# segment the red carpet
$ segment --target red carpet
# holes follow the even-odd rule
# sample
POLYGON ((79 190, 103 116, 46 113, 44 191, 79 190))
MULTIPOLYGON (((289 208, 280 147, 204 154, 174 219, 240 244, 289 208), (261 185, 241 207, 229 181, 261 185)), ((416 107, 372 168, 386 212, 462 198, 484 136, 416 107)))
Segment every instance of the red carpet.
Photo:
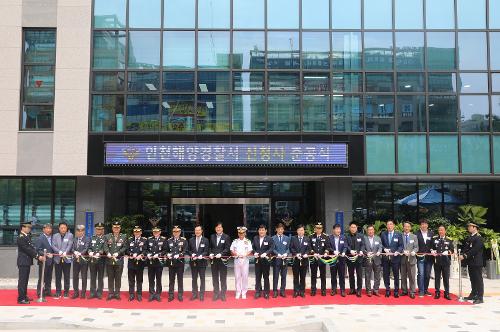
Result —
MULTIPOLYGON (((467 305, 471 303, 467 302, 458 302, 456 296, 452 294, 452 300, 450 301, 444 299, 434 300, 432 296, 427 296, 420 298, 411 299, 407 296, 401 297, 396 299, 392 296, 388 298, 383 297, 384 289, 380 291, 381 297, 367 297, 364 292, 362 297, 358 298, 354 295, 347 295, 344 299, 340 295, 332 296, 328 295, 324 297, 317 295, 314 297, 309 296, 307 291, 305 298, 292 298, 292 291, 288 289, 286 298, 279 297, 275 299, 271 298, 268 300, 262 298, 255 300, 253 297, 255 291, 248 291, 246 300, 236 300, 234 297, 234 291, 228 292, 226 302, 219 301, 213 302, 211 298, 211 292, 206 293, 204 303, 198 300, 190 301, 191 292, 185 292, 184 297, 184 301, 180 302, 176 299, 172 302, 168 302, 166 293, 162 292, 162 302, 147 302, 147 292, 142 302, 128 302, 128 292, 122 292, 122 301, 115 300, 105 301, 106 291, 102 300, 93 299, 91 300, 47 298, 47 302, 43 303, 32 302, 29 306, 53 306, 76 307, 99 308, 134 309, 235 309, 258 308, 284 307, 314 305, 347 305, 351 304, 362 305, 467 305)), ((0 306, 18 306, 17 301, 17 290, 0 290, 0 306)), ((36 290, 30 290, 27 294, 36 300, 36 290)))

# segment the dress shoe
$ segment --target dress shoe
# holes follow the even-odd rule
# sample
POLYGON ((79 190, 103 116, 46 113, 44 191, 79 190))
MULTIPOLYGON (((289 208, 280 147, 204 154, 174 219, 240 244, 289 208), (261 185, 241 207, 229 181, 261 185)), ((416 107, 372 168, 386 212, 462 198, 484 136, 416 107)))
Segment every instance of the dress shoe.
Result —
POLYGON ((368 297, 371 297, 372 296, 372 292, 371 291, 367 291, 366 293, 368 297))
POLYGON ((179 302, 183 302, 183 295, 182 294, 178 294, 177 299, 178 297, 179 302))
POLYGON ((89 297, 88 298, 88 299, 92 299, 97 298, 96 294, 90 293, 89 297))
POLYGON ((102 298, 102 294, 98 293, 100 294, 97 294, 97 299, 101 300, 102 298))
POLYGON ((155 298, 157 302, 161 302, 162 301, 161 298, 161 294, 156 294, 154 298, 155 298))
POLYGON ((335 296, 337 293, 337 291, 333 289, 330 291, 330 295, 333 296, 335 296))
POLYGON ((301 297, 304 298, 305 298, 305 292, 303 291, 301 291, 300 294, 301 297))
POLYGON ((121 298, 120 294, 115 294, 114 298, 119 301, 121 301, 121 298))
POLYGON ((198 295, 196 293, 192 293, 192 296, 190 297, 190 301, 193 301, 197 299, 198 297, 198 295))
POLYGON ((356 294, 356 291, 352 289, 351 289, 348 294, 348 295, 352 295, 356 294))
POLYGON ((296 291, 294 291, 293 296, 293 298, 296 298, 298 296, 298 292, 296 291))
POLYGON ((225 294, 221 294, 220 298, 221 300, 221 301, 225 302, 226 300, 226 295, 225 294))
POLYGON ((435 299, 439 299, 440 297, 440 292, 436 292, 434 298, 435 299))
POLYGON ((49 291, 50 292, 44 292, 44 297, 52 297, 55 295, 53 294, 49 291))
POLYGON ((403 291, 401 294, 401 296, 407 296, 408 294, 408 292, 403 291))
POLYGON ((310 294, 311 296, 315 296, 316 294, 316 290, 314 289, 315 290, 311 290, 310 294))
POLYGON ((464 299, 469 301, 474 300, 475 300, 476 296, 475 296, 471 294, 466 297, 464 299))
POLYGON ((385 297, 387 298, 390 297, 390 291, 386 291, 385 293, 385 297))
POLYGON ((372 295, 376 297, 380 297, 379 291, 378 290, 374 290, 373 292, 372 290, 372 295))
POLYGON ((204 300, 204 295, 202 292, 199 296, 199 299, 202 303, 204 300))
POLYGON ((359 299, 361 296, 361 291, 357 291, 356 294, 356 295, 359 299))
POLYGON ((341 290, 341 297, 346 297, 346 295, 345 290, 341 290))
POLYGON ((276 298, 278 297, 278 291, 273 291, 273 296, 271 297, 276 298))
POLYGON ((242 299, 247 299, 246 292, 244 293, 242 293, 241 296, 242 299))
POLYGON ((399 293, 398 292, 394 292, 394 298, 399 298, 399 293))
POLYGON ((30 304, 30 301, 26 300, 28 299, 24 299, 22 300, 18 300, 17 303, 20 304, 30 304))
POLYGON ((80 295, 80 299, 85 299, 86 297, 86 292, 82 292, 80 295))
POLYGON ((109 294, 106 299, 108 301, 112 300, 114 297, 112 294, 109 294))
POLYGON ((172 302, 174 300, 174 296, 173 295, 169 295, 168 298, 168 302, 172 302))
POLYGON ((321 290, 321 296, 326 296, 326 290, 321 290))
POLYGON ((258 291, 254 294, 254 298, 257 299, 261 297, 260 291, 259 293, 258 291))
POLYGON ((268 300, 269 298, 269 293, 264 293, 264 299, 268 300))
POLYGON ((446 300, 451 300, 451 298, 449 294, 447 292, 446 294, 445 292, 444 297, 446 300))
POLYGON ((280 296, 284 298, 286 298, 286 294, 284 290, 283 290, 281 291, 280 292, 280 296))
POLYGON ((484 303, 483 299, 478 299, 480 298, 476 299, 473 301, 473 304, 480 304, 484 303))
POLYGON ((155 296, 152 294, 150 294, 148 298, 148 302, 153 302, 151 301, 155 300, 155 296))
POLYGON ((130 294, 129 297, 128 301, 133 301, 135 298, 134 294, 130 294))
POLYGON ((79 293, 78 292, 74 292, 72 296, 71 295, 71 299, 77 299, 79 297, 79 293))
POLYGON ((33 301, 33 298, 29 297, 27 297, 27 300, 31 302, 33 301))
POLYGON ((69 299, 69 293, 70 292, 66 291, 65 290, 64 295, 63 297, 67 299, 68 297, 69 299))
POLYGON ((214 294, 212 298, 213 301, 217 301, 219 297, 219 295, 214 293, 214 294))
POLYGON ((54 298, 55 297, 56 298, 60 298, 61 297, 61 293, 56 291, 54 298))
POLYGON ((431 294, 427 289, 425 292, 426 297, 427 296, 432 296, 432 292, 431 294))
POLYGON ((419 293, 418 297, 421 298, 423 298, 425 294, 426 293, 419 293))
POLYGON ((137 294, 137 297, 136 298, 138 302, 142 302, 142 294, 137 294))
POLYGON ((414 293, 410 293, 409 297, 412 299, 415 299, 415 294, 414 293))

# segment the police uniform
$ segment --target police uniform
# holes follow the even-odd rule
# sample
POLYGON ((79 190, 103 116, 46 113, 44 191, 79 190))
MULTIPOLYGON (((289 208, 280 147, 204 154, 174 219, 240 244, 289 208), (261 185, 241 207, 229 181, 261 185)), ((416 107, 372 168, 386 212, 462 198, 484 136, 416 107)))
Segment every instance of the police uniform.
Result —
POLYGON ((453 247, 452 240, 447 237, 441 237, 437 235, 432 238, 431 247, 431 252, 439 254, 444 254, 435 257, 434 267, 435 277, 435 299, 440 299, 440 287, 441 275, 443 279, 444 291, 444 296, 447 300, 451 300, 449 293, 449 286, 450 272, 451 258, 447 255, 453 253, 453 247))
MULTIPOLYGON (((187 248, 187 240, 183 237, 172 237, 167 240, 167 254, 169 261, 168 265, 169 271, 169 293, 168 302, 173 301, 174 297, 174 293, 175 281, 177 277, 178 289, 178 300, 182 302, 183 300, 183 285, 184 263, 184 258, 185 252, 187 248)), ((180 228, 178 226, 174 226, 173 231, 180 231, 180 228)))
MULTIPOLYGON (((127 239, 125 234, 120 233, 115 236, 114 233, 110 233, 105 236, 104 252, 106 256, 106 268, 108 279, 108 295, 107 300, 116 299, 121 301, 120 293, 121 283, 121 279, 123 271, 124 261, 124 256, 127 250, 127 239)), ((120 226, 120 222, 115 222, 111 225, 114 227, 120 226)))
MULTIPOLYGON (((245 237, 242 239, 238 238, 233 241, 230 247, 233 256, 237 256, 234 259, 235 286, 236 290, 236 300, 241 296, 245 300, 248 287, 249 261, 248 255, 252 252, 252 244, 250 240, 245 237)), ((237 227, 238 234, 246 234, 246 227, 237 227)))
MULTIPOLYGON (((88 250, 89 256, 90 285, 90 294, 89 299, 96 298, 102 299, 103 290, 104 284, 103 277, 104 279, 105 262, 104 251, 105 235, 93 235, 90 242, 88 250)), ((101 222, 95 225, 95 229, 104 229, 104 224, 101 222)))
POLYGON ((259 298, 261 294, 262 290, 262 278, 264 281, 264 298, 268 299, 270 291, 270 278, 269 280, 271 262, 270 261, 274 248, 274 241, 270 236, 266 235, 263 238, 257 235, 254 236, 252 246, 254 250, 254 253, 258 255, 255 261, 255 275, 256 279, 255 294, 255 298, 259 298))
MULTIPOLYGON (((468 236, 465 241, 462 254, 464 259, 465 264, 467 264, 469 276, 471 284, 471 294, 465 299, 469 300, 473 300, 475 304, 483 303, 484 285, 482 273, 483 261, 483 254, 484 248, 483 239, 480 234, 477 232, 468 236)), ((469 223, 474 227, 479 228, 476 224, 469 223)))
MULTIPOLYGON (((164 256, 166 252, 167 241, 164 236, 159 235, 158 237, 152 236, 147 239, 147 259, 149 287, 149 297, 148 301, 150 302, 154 300, 161 301, 162 283, 162 275, 163 269, 162 256, 164 256)), ((160 228, 155 226, 152 230, 154 232, 161 232, 160 228)))
MULTIPOLYGON (((311 296, 316 296, 316 287, 317 273, 319 268, 320 273, 321 293, 322 296, 326 296, 326 267, 325 263, 320 260, 320 257, 316 257, 310 262, 311 280, 311 296)), ((328 237, 326 234, 322 233, 320 235, 314 234, 310 237, 311 245, 311 249, 310 254, 313 255, 317 254, 321 256, 328 255, 330 251, 328 237)), ((317 223, 314 227, 323 229, 322 223, 317 223)))
POLYGON ((187 255, 191 255, 190 266, 192 277, 192 295, 191 300, 198 298, 202 301, 204 300, 205 284, 205 274, 207 266, 207 259, 206 259, 209 254, 209 240, 201 235, 199 238, 195 236, 188 240, 188 250, 187 255), (200 279, 200 285, 198 289, 198 275, 200 279))
MULTIPOLYGON (((140 303, 142 300, 142 292, 143 276, 145 265, 145 260, 147 245, 147 238, 140 236, 133 236, 128 239, 128 248, 127 252, 128 258, 128 271, 129 293, 129 301, 133 301, 135 297, 140 303), (135 290, 137 293, 137 298, 135 295, 135 290)), ((141 232, 142 230, 140 226, 135 226, 132 232, 141 232)))
MULTIPOLYGON (((29 304, 31 299, 27 295, 27 289, 31 265, 33 265, 33 258, 37 259, 41 256, 37 252, 33 243, 32 242, 30 232, 26 233, 21 230, 18 237, 17 242, 18 249, 17 264, 19 272, 18 283, 18 296, 17 300, 18 304, 29 304)), ((24 227, 31 227, 31 222, 26 222, 21 225, 24 227)))
POLYGON ((292 237, 290 247, 290 251, 293 258, 293 267, 292 265, 293 276, 294 292, 293 297, 297 297, 299 294, 301 297, 305 297, 305 280, 307 272, 308 264, 308 254, 311 250, 311 246, 309 238, 305 235, 301 237, 297 235, 292 237))
MULTIPOLYGON (((349 275, 349 282, 350 290, 349 295, 356 294, 357 298, 361 296, 362 286, 362 264, 363 260, 359 257, 353 261, 347 259, 347 264, 349 275), (356 277, 357 283, 355 280, 356 277)), ((358 254, 362 254, 364 249, 363 237, 360 233, 352 234, 350 233, 346 235, 346 239, 348 247, 348 252, 351 257, 357 257, 358 254)))

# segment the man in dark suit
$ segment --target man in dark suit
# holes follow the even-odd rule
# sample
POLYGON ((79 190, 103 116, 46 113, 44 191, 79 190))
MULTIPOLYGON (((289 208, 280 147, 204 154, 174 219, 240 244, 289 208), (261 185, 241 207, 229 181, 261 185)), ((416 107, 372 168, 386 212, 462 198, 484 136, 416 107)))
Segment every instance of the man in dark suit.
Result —
POLYGON ((278 298, 278 284, 279 278, 281 278, 280 289, 280 297, 286 297, 285 291, 286 289, 286 282, 288 266, 287 262, 287 258, 290 252, 290 237, 284 235, 284 227, 283 223, 278 223, 276 226, 276 235, 274 235, 272 239, 274 244, 273 253, 275 257, 273 265, 273 298, 278 298))
POLYGON ((482 273, 484 244, 482 238, 478 232, 478 225, 469 222, 468 227, 469 236, 465 241, 462 254, 460 258, 462 260, 467 264, 469 276, 471 284, 471 294, 465 299, 472 300, 474 304, 478 304, 483 303, 484 285, 482 273))
POLYGON ((294 259, 292 268, 293 274, 294 291, 293 296, 295 298, 300 295, 301 297, 305 297, 305 288, 306 278, 308 263, 308 254, 311 249, 310 239, 305 235, 305 230, 303 225, 297 225, 297 235, 292 237, 290 246, 290 250, 291 254, 294 259))
POLYGON ((331 284, 332 289, 331 290, 330 295, 333 296, 337 294, 337 275, 338 279, 340 288, 341 296, 344 297, 346 296, 345 291, 345 257, 348 247, 346 240, 343 234, 341 234, 341 224, 335 224, 333 228, 333 234, 329 236, 330 247, 334 255, 337 256, 337 262, 330 266, 331 284))
MULTIPOLYGON (((45 265, 44 278, 43 297, 49 297, 53 295, 51 292, 51 286, 53 270, 53 260, 52 255, 54 252, 52 248, 52 224, 45 224, 43 227, 43 233, 36 239, 35 244, 36 249, 39 255, 43 257, 45 251, 47 255, 45 265)), ((37 296, 41 298, 41 294, 42 272, 43 262, 38 261, 39 269, 39 278, 37 286, 37 296)))
POLYGON ((348 254, 350 258, 347 260, 347 264, 349 273, 349 284, 350 288, 349 295, 354 295, 355 293, 357 297, 361 297, 362 285, 362 265, 363 261, 362 257, 358 257, 364 255, 363 251, 364 249, 363 235, 358 232, 358 228, 356 222, 352 221, 350 224, 349 231, 346 237, 348 248, 348 254), (355 279, 355 274, 356 276, 356 282, 355 279))
POLYGON ((390 273, 392 269, 394 279, 394 297, 399 298, 399 274, 402 254, 404 249, 402 234, 394 230, 395 226, 393 220, 387 220, 387 230, 381 233, 381 239, 385 254, 382 259, 383 275, 384 283, 386 290, 385 297, 390 297, 390 273))
MULTIPOLYGON (((418 271, 417 278, 419 293, 419 297, 423 297, 425 295, 431 295, 428 289, 432 267, 434 260, 432 256, 426 255, 422 257, 417 257, 417 267, 418 271)), ((434 235, 433 231, 428 229, 428 223, 426 219, 420 219, 420 229, 416 233, 417 238, 418 242, 419 253, 430 253, 432 242, 431 240, 434 235)))
POLYGON ((230 238, 227 234, 223 233, 223 227, 222 223, 217 223, 215 228, 216 233, 211 235, 210 240, 210 253, 209 255, 212 262, 211 268, 212 272, 212 279, 214 292, 213 297, 213 302, 220 298, 222 301, 226 301, 227 281, 227 267, 226 265, 227 257, 231 255, 230 247, 231 243, 230 238))
POLYGON ((320 273, 321 295, 326 297, 326 264, 320 259, 324 256, 330 254, 330 247, 328 237, 323 231, 323 224, 319 221, 315 226, 314 234, 310 237, 311 243, 311 250, 310 254, 315 258, 310 262, 311 284, 311 296, 316 296, 316 287, 317 275, 318 269, 320 273))
POLYGON ((432 241, 431 251, 435 256, 435 262, 434 266, 435 274, 435 299, 440 299, 440 281, 442 276, 443 280, 444 290, 444 299, 451 300, 449 293, 449 282, 450 274, 451 256, 448 256, 453 253, 453 244, 452 240, 446 237, 446 230, 444 225, 440 225, 438 229, 438 236, 433 236, 432 241))
POLYGON ((167 246, 166 250, 169 261, 169 291, 168 301, 170 302, 174 300, 174 293, 175 281, 177 278, 178 291, 177 298, 181 303, 183 300, 183 290, 184 260, 185 252, 187 248, 187 240, 183 237, 180 236, 181 232, 180 226, 177 225, 173 226, 172 235, 167 241, 167 246))
POLYGON ((270 262, 271 256, 273 252, 274 246, 273 239, 267 235, 267 227, 264 225, 260 225, 258 229, 258 235, 254 235, 252 246, 254 250, 255 264, 255 274, 256 278, 255 295, 255 299, 260 298, 262 290, 262 278, 264 281, 264 291, 263 295, 265 299, 269 299, 270 287, 270 282, 269 278, 270 270, 270 262))
POLYGON ((201 225, 197 225, 194 230, 194 234, 195 236, 188 240, 188 249, 186 254, 191 256, 190 265, 192 277, 192 295, 190 300, 194 302, 198 297, 200 301, 204 301, 205 283, 205 276, 207 265, 207 257, 209 254, 209 250, 210 244, 208 239, 203 236, 203 228, 201 225), (198 276, 200 280, 200 285, 198 289, 198 276))
POLYGON ((74 292, 72 298, 73 299, 80 297, 82 299, 86 298, 88 263, 87 258, 81 256, 86 256, 90 243, 90 238, 85 236, 85 225, 78 225, 76 228, 75 236, 73 240, 73 245, 72 250, 74 255, 73 264, 73 286, 74 292), (81 294, 79 288, 79 277, 81 275, 82 283, 81 294))
POLYGON ((147 253, 147 238, 142 236, 142 228, 137 225, 133 229, 133 236, 128 239, 128 248, 127 253, 128 257, 128 261, 127 265, 128 269, 129 295, 129 301, 133 301, 135 299, 140 302, 142 301, 142 291, 143 277, 145 265, 145 257, 147 253))
POLYGON ((58 298, 61 296, 62 285, 62 281, 64 281, 64 292, 63 294, 64 298, 69 298, 70 280, 70 275, 72 259, 70 255, 71 253, 73 241, 73 235, 69 230, 68 225, 65 221, 61 221, 58 226, 59 232, 52 236, 52 247, 56 256, 54 256, 55 281, 56 291, 55 297, 58 298))
POLYGON ((30 233, 31 231, 31 222, 25 222, 21 224, 21 230, 17 240, 18 251, 17 264, 19 272, 18 285, 18 296, 17 300, 18 304, 30 304, 30 299, 27 295, 27 289, 31 265, 33 265, 33 259, 37 259, 42 262, 46 258, 37 252, 33 243, 32 242, 30 233))

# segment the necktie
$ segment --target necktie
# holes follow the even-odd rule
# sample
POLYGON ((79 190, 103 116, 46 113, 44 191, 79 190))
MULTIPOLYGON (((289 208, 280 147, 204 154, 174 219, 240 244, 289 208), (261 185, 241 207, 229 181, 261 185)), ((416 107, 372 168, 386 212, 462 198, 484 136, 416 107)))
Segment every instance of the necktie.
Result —
POLYGON ((220 236, 217 236, 217 247, 219 244, 220 240, 220 236))
POLYGON ((77 248, 79 248, 81 244, 81 240, 79 237, 77 243, 77 248))
POLYGON ((282 243, 282 236, 279 236, 279 242, 282 243))
POLYGON ((300 237, 299 240, 300 245, 302 245, 302 237, 300 237))
POLYGON ((408 244, 409 240, 409 236, 407 233, 406 238, 406 244, 408 244))
POLYGON ((392 241, 392 232, 390 232, 389 235, 389 243, 393 242, 392 241))
POLYGON ((196 250, 198 250, 200 241, 200 239, 198 236, 196 239, 196 250))

